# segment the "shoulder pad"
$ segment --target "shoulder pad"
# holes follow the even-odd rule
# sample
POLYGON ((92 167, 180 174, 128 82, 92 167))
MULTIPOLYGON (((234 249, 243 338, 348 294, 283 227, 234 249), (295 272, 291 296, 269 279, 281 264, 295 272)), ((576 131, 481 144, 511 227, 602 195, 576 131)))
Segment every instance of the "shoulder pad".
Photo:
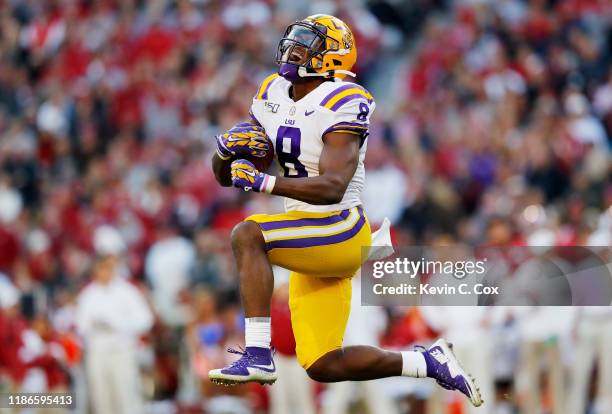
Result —
POLYGON ((336 113, 336 111, 349 102, 359 100, 365 100, 369 103, 373 103, 373 96, 363 87, 354 83, 348 82, 343 82, 343 85, 336 88, 326 95, 324 99, 320 102, 320 106, 324 107, 336 113))
POLYGON ((254 95, 254 99, 261 99, 265 100, 268 99, 268 91, 273 81, 279 77, 279 75, 275 73, 270 75, 264 79, 259 88, 255 96, 254 95))

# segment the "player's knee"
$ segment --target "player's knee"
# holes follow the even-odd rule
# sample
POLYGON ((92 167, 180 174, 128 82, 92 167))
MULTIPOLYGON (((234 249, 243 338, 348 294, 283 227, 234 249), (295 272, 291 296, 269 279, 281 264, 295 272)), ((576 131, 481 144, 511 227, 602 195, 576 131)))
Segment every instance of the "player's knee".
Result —
POLYGON ((315 364, 314 364, 306 370, 307 374, 309 377, 311 379, 318 382, 328 382, 328 373, 327 373, 321 368, 320 368, 315 364))
POLYGON ((307 374, 311 379, 315 381, 324 383, 328 382, 332 382, 336 379, 334 373, 335 367, 333 361, 328 358, 321 358, 314 363, 308 368, 306 370, 307 374))
POLYGON ((264 240, 259 227, 255 222, 249 221, 245 221, 236 225, 233 229, 231 237, 232 248, 236 251, 244 247, 252 248, 258 246, 264 246, 264 240))

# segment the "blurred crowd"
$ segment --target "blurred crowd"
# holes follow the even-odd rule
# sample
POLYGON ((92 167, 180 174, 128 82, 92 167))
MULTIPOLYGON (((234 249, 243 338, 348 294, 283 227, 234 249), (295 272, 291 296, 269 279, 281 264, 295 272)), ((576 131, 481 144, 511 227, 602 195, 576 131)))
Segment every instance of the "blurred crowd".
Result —
MULTIPOLYGON (((374 94, 378 106, 368 139, 367 186, 363 195, 366 211, 375 227, 389 216, 396 244, 462 243, 502 246, 611 246, 612 198, 610 151, 612 127, 612 3, 605 0, 424 0, 405 2, 386 0, 281 1, 269 0, 0 0, 0 390, 74 390, 80 411, 94 405, 98 412, 131 412, 160 412, 263 412, 281 397, 258 386, 221 389, 205 381, 207 370, 226 361, 225 346, 242 342, 243 331, 235 269, 227 236, 233 226, 252 212, 281 212, 280 199, 218 187, 209 165, 216 134, 245 118, 259 81, 276 69, 272 58, 282 31, 293 20, 314 13, 333 13, 352 26, 358 47, 358 79, 374 94), (125 401, 135 386, 143 401, 125 401), (115 409, 103 404, 116 399, 115 409)), ((611 314, 557 313, 564 327, 529 336, 520 321, 545 325, 551 316, 540 310, 501 312, 499 317, 470 312, 475 332, 465 347, 468 351, 474 338, 485 338, 505 356, 481 367, 491 386, 489 412, 555 412, 568 371, 567 344, 582 344, 591 351, 582 391, 571 397, 579 410, 598 405, 594 384, 589 381, 593 359, 609 377, 612 362, 595 357, 597 344, 612 344, 611 338, 593 339, 612 318, 611 314), (537 401, 514 391, 535 380, 544 390, 537 401), (519 371, 517 358, 537 366, 541 357, 547 376, 519 371)), ((401 347, 459 329, 426 309, 391 309, 374 316, 380 328, 369 342, 401 347)), ((384 384, 390 398, 414 412, 442 412, 441 403, 454 413, 468 412, 446 394, 435 398, 433 389, 400 380, 384 384)), ((312 392, 310 409, 334 413, 367 408, 347 389, 315 387, 304 378, 299 385, 285 387, 288 392, 306 387, 312 392)), ((283 272, 277 268, 273 336, 280 355, 291 360, 293 349, 283 272)))

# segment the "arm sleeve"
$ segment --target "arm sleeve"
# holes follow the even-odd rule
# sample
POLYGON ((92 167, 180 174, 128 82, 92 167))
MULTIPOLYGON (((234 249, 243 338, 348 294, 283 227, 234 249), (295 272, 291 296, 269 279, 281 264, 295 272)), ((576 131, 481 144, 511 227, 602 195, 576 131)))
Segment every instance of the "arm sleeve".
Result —
POLYGON ((362 145, 369 133, 369 125, 371 116, 375 108, 375 103, 373 99, 367 99, 364 97, 359 97, 351 100, 336 108, 329 109, 324 107, 320 110, 322 114, 321 133, 321 137, 333 132, 340 132, 358 135, 361 139, 362 145))

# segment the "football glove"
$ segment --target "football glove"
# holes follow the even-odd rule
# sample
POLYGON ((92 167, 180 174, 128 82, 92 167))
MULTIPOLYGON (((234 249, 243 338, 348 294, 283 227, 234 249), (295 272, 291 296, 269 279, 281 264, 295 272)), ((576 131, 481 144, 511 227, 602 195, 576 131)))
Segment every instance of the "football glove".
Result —
POLYGON ((236 125, 223 134, 216 136, 217 146, 217 153, 219 157, 224 160, 228 160, 233 156, 243 157, 252 156, 261 158, 265 157, 270 148, 263 127, 250 123, 244 122, 236 125))
POLYGON ((245 191, 264 192, 271 193, 275 185, 276 177, 260 172, 256 168, 249 160, 239 159, 232 162, 231 167, 231 179, 234 187, 241 188, 245 191))

